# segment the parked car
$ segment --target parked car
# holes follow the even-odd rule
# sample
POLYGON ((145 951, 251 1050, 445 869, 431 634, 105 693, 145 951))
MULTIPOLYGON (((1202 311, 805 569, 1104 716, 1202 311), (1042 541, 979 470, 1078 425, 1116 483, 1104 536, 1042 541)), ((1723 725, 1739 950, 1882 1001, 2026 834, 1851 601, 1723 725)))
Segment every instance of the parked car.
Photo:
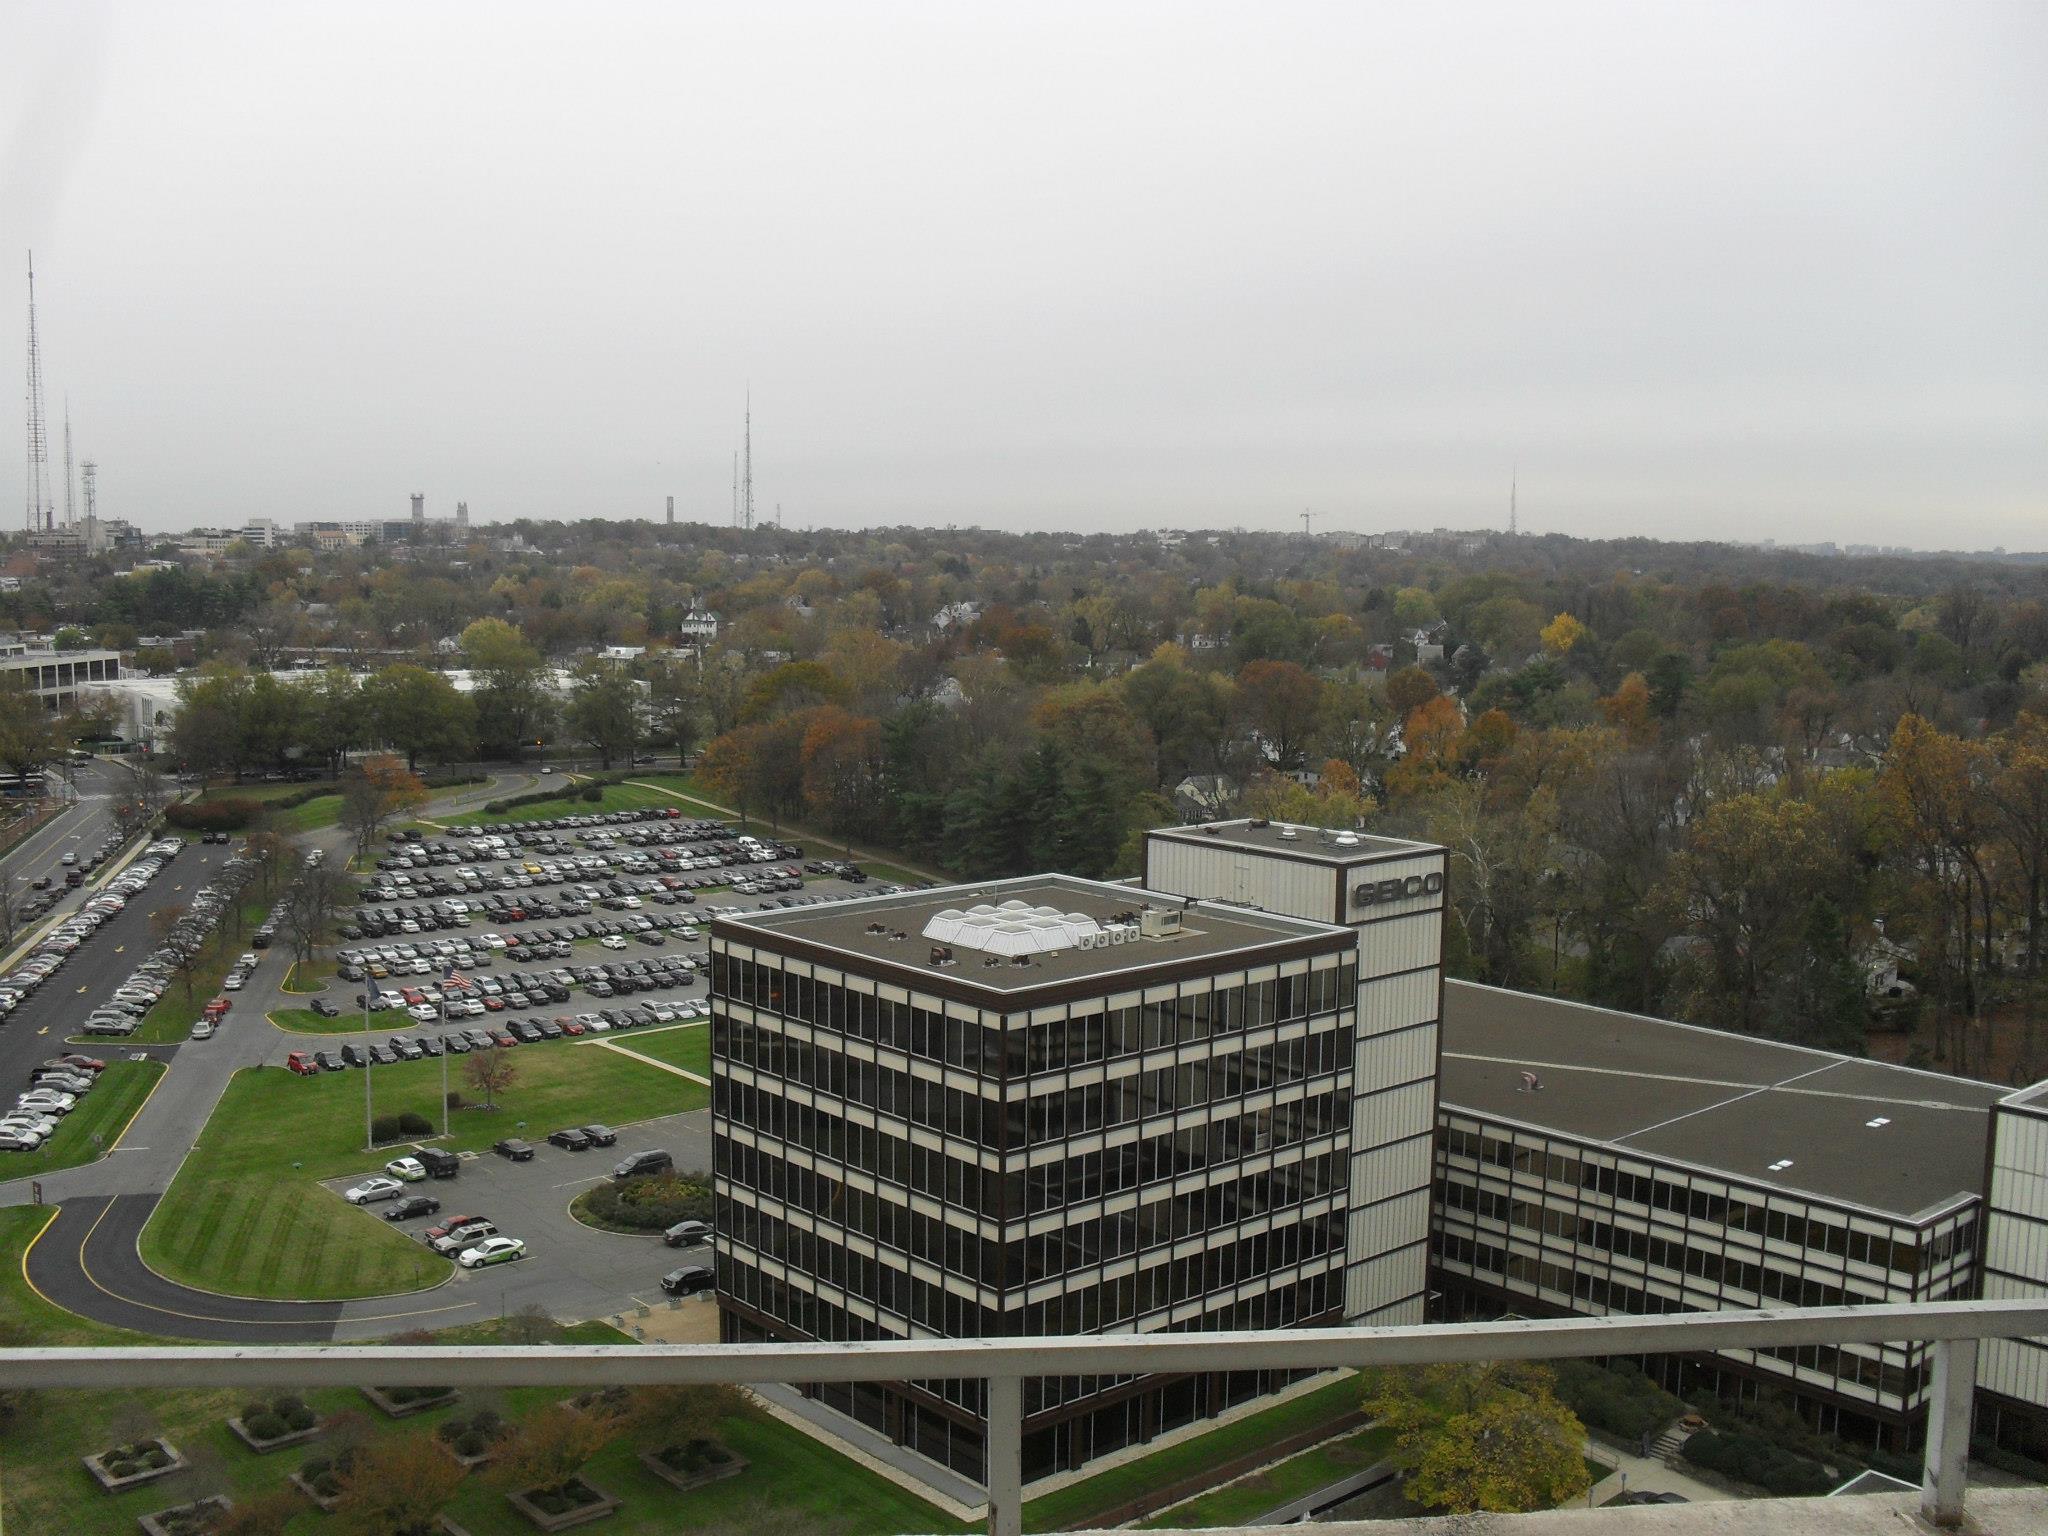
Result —
POLYGON ((454 1178, 459 1174, 462 1160, 456 1155, 439 1148, 423 1148, 414 1155, 424 1167, 429 1176, 436 1179, 454 1178))
POLYGON ((432 1196, 412 1195, 396 1201, 382 1214, 387 1221, 397 1222, 437 1213, 440 1208, 440 1201, 432 1196))
POLYGON ((590 1140, 593 1145, 601 1147, 610 1147, 617 1142, 617 1133, 607 1125, 594 1123, 581 1127, 582 1131, 590 1140))
POLYGON ((497 1154, 515 1162, 531 1160, 535 1155, 535 1148, 525 1140, 515 1137, 501 1139, 494 1144, 492 1150, 497 1154))
POLYGON ((299 1075, 310 1076, 318 1075, 321 1070, 320 1066, 308 1052, 294 1051, 288 1054, 286 1065, 289 1071, 299 1075))
POLYGON ((385 1166, 386 1173, 405 1182, 418 1182, 428 1178, 427 1170, 417 1157, 406 1155, 391 1159, 385 1166))
POLYGON ((547 1136, 548 1143, 562 1149, 577 1152, 588 1150, 592 1143, 587 1134, 579 1128, 560 1128, 547 1136))
POLYGON ((613 1179, 622 1180, 662 1173, 672 1173, 675 1165, 671 1154, 664 1150, 650 1150, 629 1155, 614 1167, 613 1179))
POLYGON ((713 1234, 713 1229, 709 1223, 699 1220, 685 1220, 675 1224, 664 1232, 664 1242, 670 1247, 697 1247, 709 1242, 713 1234))
POLYGON ((393 1198, 402 1193, 403 1185, 398 1179, 382 1176, 373 1176, 348 1189, 343 1197, 351 1203, 361 1205, 393 1198))
POLYGON ((333 1003, 323 998, 315 998, 310 1005, 313 1011, 325 1018, 338 1018, 342 1011, 333 1003))
POLYGON ((438 1236, 433 1235, 434 1228, 429 1230, 430 1245, 438 1252, 448 1255, 456 1254, 482 1240, 498 1234, 495 1224, 485 1219, 478 1218, 452 1224, 438 1236))
POLYGON ((519 1239, 494 1235, 459 1253, 457 1262, 464 1267, 473 1269, 504 1262, 518 1261, 526 1256, 526 1245, 519 1239))
POLYGON ((673 1296, 691 1295, 712 1289, 715 1284, 715 1275, 709 1267, 698 1265, 690 1265, 676 1269, 661 1277, 660 1286, 664 1293, 673 1296))

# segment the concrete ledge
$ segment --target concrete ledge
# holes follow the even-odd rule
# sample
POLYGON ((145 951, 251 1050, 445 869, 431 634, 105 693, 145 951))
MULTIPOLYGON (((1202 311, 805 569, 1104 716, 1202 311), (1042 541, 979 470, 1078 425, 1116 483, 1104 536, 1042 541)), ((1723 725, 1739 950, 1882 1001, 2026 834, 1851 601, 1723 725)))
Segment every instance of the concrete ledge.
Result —
MULTIPOLYGON (((1623 1509, 1566 1509, 1525 1515, 1472 1515, 1317 1524, 1318 1536, 1757 1536, 1908 1536, 1935 1531, 1919 1519, 1919 1495, 1881 1495, 1732 1501, 1708 1504, 1635 1506, 1623 1509)), ((1978 1489, 1970 1491, 1968 1531, 1988 1536, 2037 1536, 2048 1531, 2048 1489, 1978 1489)), ((1236 1536, 1298 1536, 1300 1526, 1240 1527, 1236 1536)))

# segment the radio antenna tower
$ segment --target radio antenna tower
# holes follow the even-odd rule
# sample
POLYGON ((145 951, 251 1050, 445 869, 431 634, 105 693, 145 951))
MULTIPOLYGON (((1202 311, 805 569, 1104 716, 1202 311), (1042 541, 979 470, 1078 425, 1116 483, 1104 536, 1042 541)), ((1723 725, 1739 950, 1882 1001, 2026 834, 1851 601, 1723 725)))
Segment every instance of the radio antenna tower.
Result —
POLYGON ((751 402, 749 389, 747 394, 744 430, 744 459, 741 508, 744 528, 750 532, 754 526, 754 502, 751 469, 751 402))
POLYGON ((49 528, 53 522, 53 509, 49 503, 47 437, 44 407, 44 392, 33 288, 33 263, 30 251, 28 265, 27 399, 27 489, 26 528, 31 532, 49 528))
POLYGON ((75 519, 74 502, 75 480, 73 463, 71 427, 67 392, 65 402, 64 429, 64 467, 65 471, 64 524, 67 528, 73 526, 75 519))
POLYGON ((1511 489, 1510 520, 1508 532, 1510 537, 1518 536, 1517 494, 1518 490, 1518 465, 1511 476, 1511 489))
POLYGON ((739 451, 735 448, 733 458, 731 497, 731 523, 736 529, 740 523, 739 474, 739 451))

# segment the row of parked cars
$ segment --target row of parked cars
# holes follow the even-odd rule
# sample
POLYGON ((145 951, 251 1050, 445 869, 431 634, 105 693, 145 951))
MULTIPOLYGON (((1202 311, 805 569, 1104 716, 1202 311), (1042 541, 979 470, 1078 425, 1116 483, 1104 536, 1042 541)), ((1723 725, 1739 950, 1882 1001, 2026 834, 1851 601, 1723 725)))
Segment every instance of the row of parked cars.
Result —
MULTIPOLYGON (((184 957, 198 953, 255 875, 256 862, 245 854, 235 854, 186 902, 185 911, 159 945, 83 1023, 84 1034, 120 1037, 133 1033, 138 1023, 170 985, 184 957)), ((109 887, 110 893, 150 865, 150 879, 173 854, 167 851, 159 861, 159 850, 180 847, 174 839, 159 843, 109 887)), ((204 1040, 226 1018, 228 999, 219 996, 209 1001, 193 1028, 193 1037, 204 1040)))
POLYGON ((89 899, 77 913, 53 930, 15 969, 0 978, 0 1022, 13 1013, 111 918, 121 912, 132 897, 141 893, 183 844, 174 838, 151 845, 147 852, 104 889, 89 899))
POLYGON ((0 1151, 33 1151, 43 1144, 94 1085, 106 1062, 73 1052, 44 1061, 31 1072, 28 1089, 17 1096, 13 1108, 0 1115, 0 1151))

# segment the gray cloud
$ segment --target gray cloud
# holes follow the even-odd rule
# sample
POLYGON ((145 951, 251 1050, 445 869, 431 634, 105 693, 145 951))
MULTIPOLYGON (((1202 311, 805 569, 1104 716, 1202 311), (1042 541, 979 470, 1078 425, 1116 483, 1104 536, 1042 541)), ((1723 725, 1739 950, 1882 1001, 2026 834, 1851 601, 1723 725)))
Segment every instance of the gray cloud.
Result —
MULTIPOLYGON (((724 516, 742 391, 754 387, 758 499, 800 522, 962 521, 1020 526, 1285 525, 1311 503, 1337 528, 1497 521, 1517 461, 1525 522, 1550 529, 2042 547, 2048 543, 2048 92, 2048 13, 2037 7, 1909 4, 1452 6, 274 6, 9 6, 0 99, 31 102, 0 145, 5 248, 37 247, 48 368, 102 469, 108 508, 156 526, 244 518, 402 514, 409 490, 492 517, 600 514, 724 516)), ((0 354, 20 357, 19 299, 0 307, 0 354)), ((0 471, 20 483, 19 431, 0 437, 0 471)))

